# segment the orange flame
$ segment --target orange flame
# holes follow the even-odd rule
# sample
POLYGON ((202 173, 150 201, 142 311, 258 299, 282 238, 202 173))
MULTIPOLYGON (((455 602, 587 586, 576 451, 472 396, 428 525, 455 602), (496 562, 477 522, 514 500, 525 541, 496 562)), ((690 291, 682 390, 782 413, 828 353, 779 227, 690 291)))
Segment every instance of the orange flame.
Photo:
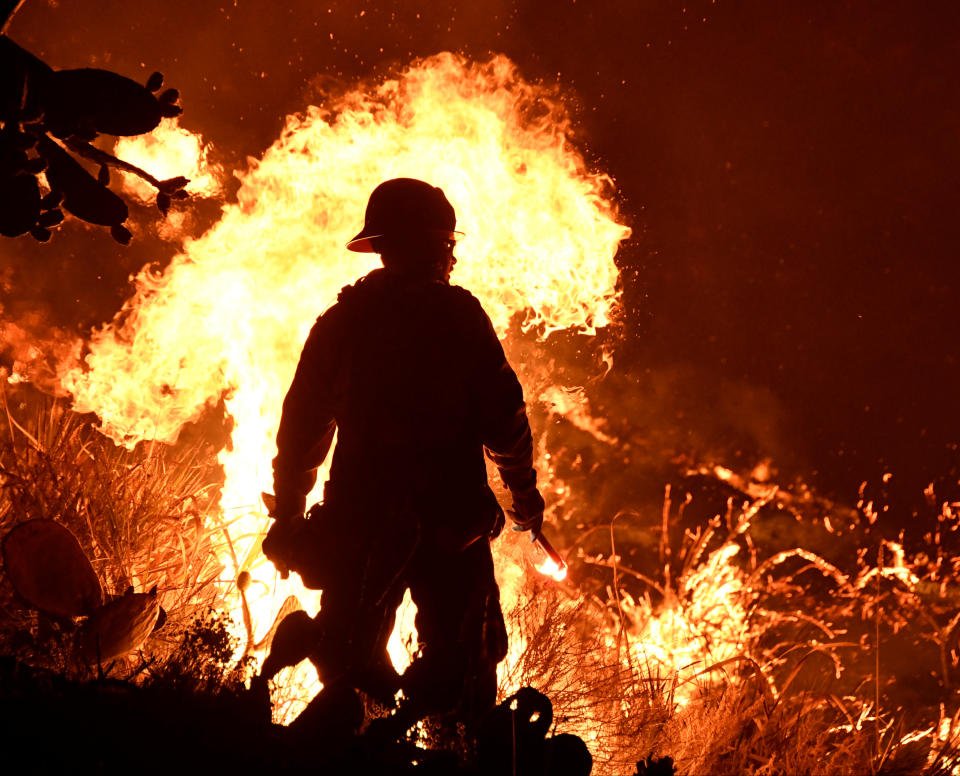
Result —
POLYGON ((538 572, 551 577, 557 581, 563 581, 567 575, 567 567, 556 563, 552 558, 547 558, 542 564, 537 567, 538 572))
MULTIPOLYGON (((453 280, 476 293, 502 336, 513 314, 522 313, 524 326, 545 332, 570 328, 590 333, 609 322, 617 298, 614 253, 630 231, 617 220, 609 177, 590 172, 569 139, 569 119, 556 93, 523 80, 505 56, 474 65, 450 53, 416 63, 396 78, 347 94, 332 104, 289 117, 281 137, 242 175, 236 204, 227 205, 219 222, 200 238, 189 242, 163 273, 146 267, 136 279, 136 293, 115 321, 93 335, 85 369, 74 369, 62 377, 78 411, 98 413, 104 433, 127 447, 149 439, 173 443, 181 429, 222 397, 234 423, 231 445, 218 455, 226 477, 221 504, 236 560, 225 558, 224 583, 248 570, 262 596, 248 594, 256 633, 264 634, 284 597, 295 593, 309 611, 319 605, 316 595, 291 582, 279 583, 256 542, 268 525, 258 494, 271 488, 271 462, 281 405, 311 323, 345 284, 373 268, 376 259, 346 253, 344 244, 360 226, 368 194, 383 179, 401 176, 419 177, 443 188, 458 212, 458 228, 466 232, 453 280)), ((166 150, 166 140, 151 147, 166 150)))
MULTIPOLYGON (((222 191, 223 168, 210 160, 212 146, 204 141, 202 137, 179 126, 179 118, 164 118, 158 127, 148 134, 119 138, 113 150, 116 156, 145 170, 158 179, 163 180, 179 176, 187 177, 190 181, 186 188, 187 193, 208 197, 217 196, 222 191)), ((156 195, 155 189, 140 178, 130 173, 121 173, 124 191, 142 201, 152 203, 156 195)))

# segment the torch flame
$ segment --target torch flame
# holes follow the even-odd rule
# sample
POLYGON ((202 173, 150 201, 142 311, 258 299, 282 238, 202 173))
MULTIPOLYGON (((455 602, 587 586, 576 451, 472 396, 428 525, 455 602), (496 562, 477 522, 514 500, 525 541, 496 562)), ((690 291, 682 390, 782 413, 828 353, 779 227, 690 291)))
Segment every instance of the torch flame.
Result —
POLYGON ((556 561, 548 557, 542 564, 537 567, 538 572, 554 579, 559 582, 565 579, 567 575, 567 566, 558 564, 556 561))

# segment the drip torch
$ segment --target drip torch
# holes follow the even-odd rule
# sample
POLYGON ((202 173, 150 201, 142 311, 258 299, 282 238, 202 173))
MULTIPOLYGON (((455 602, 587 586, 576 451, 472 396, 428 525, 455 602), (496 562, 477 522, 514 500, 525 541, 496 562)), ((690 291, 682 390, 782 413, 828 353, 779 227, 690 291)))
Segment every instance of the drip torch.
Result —
POLYGON ((557 581, 561 581, 567 576, 567 566, 565 562, 549 541, 541 531, 534 540, 546 557, 544 561, 537 569, 539 572, 552 577, 557 581))

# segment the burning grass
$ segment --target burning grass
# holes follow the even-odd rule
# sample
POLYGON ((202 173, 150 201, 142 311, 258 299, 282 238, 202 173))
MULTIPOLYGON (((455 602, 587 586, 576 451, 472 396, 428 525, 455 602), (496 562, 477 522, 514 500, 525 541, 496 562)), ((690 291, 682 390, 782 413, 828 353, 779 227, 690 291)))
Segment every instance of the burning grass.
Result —
MULTIPOLYGON (((558 523, 571 567, 570 579, 562 585, 523 571, 503 583, 512 644, 500 678, 503 696, 526 684, 543 691, 553 702, 555 730, 582 735, 593 753, 596 773, 632 773, 637 762, 671 758, 680 774, 780 774, 957 773, 957 632, 956 504, 942 504, 930 534, 914 548, 871 533, 870 509, 841 510, 822 520, 822 503, 742 480, 726 470, 689 471, 678 467, 664 501, 619 514, 607 526, 578 522, 576 505, 567 504, 567 519, 558 523), (693 527, 691 513, 699 503, 722 505, 714 516, 693 527)), ((185 686, 199 693, 239 687, 235 641, 222 623, 227 603, 221 585, 224 534, 217 507, 219 475, 214 450, 198 442, 171 447, 144 444, 131 451, 116 447, 82 417, 22 386, 5 393, 0 460, 0 527, 4 533, 22 520, 47 517, 68 527, 79 540, 108 595, 156 586, 167 620, 138 651, 107 666, 82 665, 70 653, 71 625, 25 608, 5 579, 0 590, 0 635, 3 653, 74 679, 107 673, 138 685, 185 686)), ((500 568, 522 569, 520 538, 499 539, 500 568)))
MULTIPOLYGON (((956 561, 957 504, 944 503, 932 515, 930 531, 906 547, 902 536, 887 538, 878 532, 867 501, 854 510, 835 505, 825 514, 825 504, 799 485, 788 492, 720 468, 679 466, 672 472, 663 502, 617 514, 608 525, 592 525, 580 507, 567 498, 558 527, 567 534, 568 558, 577 587, 528 589, 519 597, 512 621, 519 656, 503 678, 507 689, 528 682, 553 698, 557 729, 581 734, 591 745, 598 773, 630 773, 633 763, 670 757, 681 774, 781 774, 955 773, 958 766, 957 634, 956 561)), ((550 459, 556 474, 573 451, 559 444, 550 459)))

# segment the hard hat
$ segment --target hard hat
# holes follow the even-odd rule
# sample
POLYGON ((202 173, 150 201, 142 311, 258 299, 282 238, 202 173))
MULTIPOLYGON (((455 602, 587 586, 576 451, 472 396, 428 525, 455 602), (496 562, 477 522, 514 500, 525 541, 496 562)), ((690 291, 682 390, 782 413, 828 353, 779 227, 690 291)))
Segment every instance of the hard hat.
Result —
POLYGON ((366 208, 364 227, 346 246, 349 250, 357 252, 375 252, 371 242, 374 238, 397 235, 414 235, 426 232, 439 234, 450 240, 459 240, 464 234, 455 230, 456 222, 455 211, 441 189, 420 180, 409 178, 395 178, 384 182, 377 186, 371 194, 366 208))

